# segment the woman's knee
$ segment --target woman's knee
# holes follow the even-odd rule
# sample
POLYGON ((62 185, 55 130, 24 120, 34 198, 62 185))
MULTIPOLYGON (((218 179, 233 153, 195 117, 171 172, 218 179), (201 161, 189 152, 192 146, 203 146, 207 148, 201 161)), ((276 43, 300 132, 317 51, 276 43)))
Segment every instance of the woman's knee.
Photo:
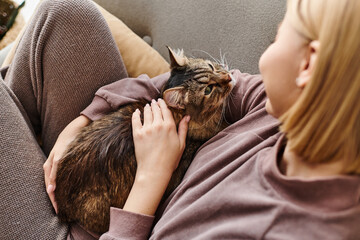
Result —
POLYGON ((74 25, 84 22, 92 22, 97 18, 102 18, 101 14, 92 1, 88 0, 43 0, 40 4, 38 10, 38 14, 45 14, 50 16, 51 20, 48 21, 55 21, 63 25, 67 23, 74 25))

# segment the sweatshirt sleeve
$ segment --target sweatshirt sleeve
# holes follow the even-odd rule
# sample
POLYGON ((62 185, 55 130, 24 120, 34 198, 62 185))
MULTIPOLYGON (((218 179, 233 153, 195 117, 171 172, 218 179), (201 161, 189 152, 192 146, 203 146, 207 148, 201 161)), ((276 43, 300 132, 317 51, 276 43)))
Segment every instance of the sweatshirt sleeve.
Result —
MULTIPOLYGON (((137 78, 126 78, 100 88, 96 93, 92 103, 80 113, 93 121, 101 118, 105 115, 116 110, 121 106, 142 99, 150 101, 159 97, 161 89, 171 74, 169 72, 150 79, 147 75, 141 75, 137 78)), ((232 74, 235 80, 235 85, 230 96, 226 109, 226 119, 230 124, 242 118, 248 113, 259 106, 262 102, 266 101, 266 96, 262 80, 260 75, 253 75, 242 73, 238 70, 232 70, 232 74)))
POLYGON ((137 100, 144 99, 150 101, 159 97, 161 88, 170 76, 170 73, 166 73, 150 79, 147 75, 141 75, 137 78, 125 78, 105 86, 99 89, 95 94, 95 96, 91 104, 80 113, 84 115, 93 121, 101 118, 108 113, 117 110, 120 106, 137 101, 137 100))
POLYGON ((109 231, 103 234, 100 238, 100 240, 130 239, 137 240, 148 239, 152 226, 154 220, 154 216, 133 213, 117 208, 111 207, 110 212, 110 222, 109 231))
POLYGON ((252 111, 260 107, 264 106, 263 104, 266 100, 266 95, 263 84, 261 75, 251 75, 246 73, 242 73, 238 70, 232 70, 231 72, 233 77, 235 81, 235 84, 231 94, 230 94, 225 114, 226 119, 229 123, 233 123, 239 120, 252 111))

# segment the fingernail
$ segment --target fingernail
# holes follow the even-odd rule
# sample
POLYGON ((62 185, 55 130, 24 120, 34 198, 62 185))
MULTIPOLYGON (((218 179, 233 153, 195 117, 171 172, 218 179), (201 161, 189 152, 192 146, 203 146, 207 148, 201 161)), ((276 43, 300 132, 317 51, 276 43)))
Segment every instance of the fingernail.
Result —
POLYGON ((148 104, 146 104, 145 107, 150 107, 150 105, 148 104))
POLYGON ((158 101, 163 101, 163 99, 159 98, 158 97, 158 101))
POLYGON ((155 99, 152 99, 152 103, 156 103, 155 99))
POLYGON ((136 109, 135 112, 138 113, 141 111, 138 109, 136 109))
POLYGON ((54 185, 50 184, 47 189, 47 192, 50 193, 54 191, 54 185))
POLYGON ((190 121, 190 115, 187 115, 185 120, 188 122, 190 121))

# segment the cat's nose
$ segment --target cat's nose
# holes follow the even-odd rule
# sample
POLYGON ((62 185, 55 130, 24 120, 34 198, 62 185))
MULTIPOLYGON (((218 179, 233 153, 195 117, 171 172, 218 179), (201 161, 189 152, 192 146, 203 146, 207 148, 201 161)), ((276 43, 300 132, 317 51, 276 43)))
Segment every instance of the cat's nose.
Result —
POLYGON ((222 76, 222 82, 224 83, 228 83, 232 81, 232 78, 230 74, 226 74, 222 76))

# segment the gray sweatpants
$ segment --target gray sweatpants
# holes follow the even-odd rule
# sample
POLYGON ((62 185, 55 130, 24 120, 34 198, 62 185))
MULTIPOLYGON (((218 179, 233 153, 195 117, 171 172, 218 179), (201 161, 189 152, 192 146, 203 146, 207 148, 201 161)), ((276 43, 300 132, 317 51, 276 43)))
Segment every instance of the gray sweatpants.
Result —
POLYGON ((27 28, 18 46, 12 63, 8 69, 2 69, 2 76, 5 80, 0 80, 0 239, 62 239, 66 237, 68 227, 60 223, 53 210, 45 190, 44 177, 42 166, 62 129, 71 121, 89 104, 98 88, 127 76, 126 70, 121 57, 107 25, 101 14, 91 2, 86 0, 44 0, 40 7, 27 28), (36 139, 36 135, 41 135, 42 146, 40 147, 36 139))

